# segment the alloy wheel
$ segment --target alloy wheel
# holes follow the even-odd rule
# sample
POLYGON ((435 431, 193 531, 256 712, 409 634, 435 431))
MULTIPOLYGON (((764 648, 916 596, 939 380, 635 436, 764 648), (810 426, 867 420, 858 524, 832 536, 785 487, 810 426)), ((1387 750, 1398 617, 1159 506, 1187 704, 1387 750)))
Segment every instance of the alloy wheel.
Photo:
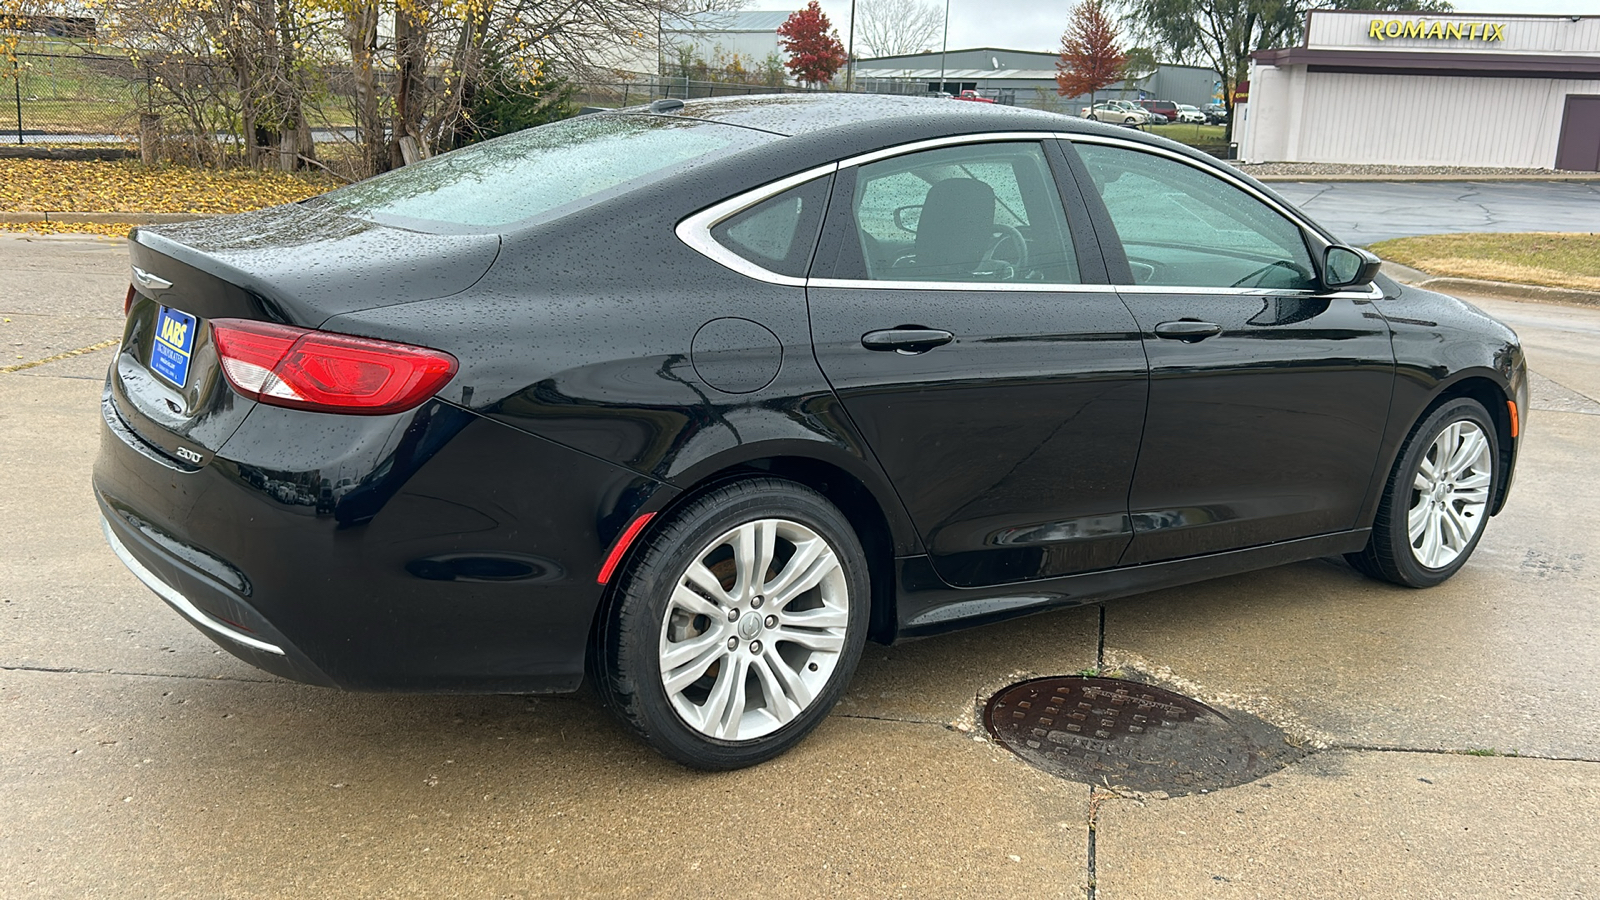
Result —
POLYGON ((1471 420, 1458 420, 1445 427, 1419 461, 1412 485, 1412 496, 1407 518, 1408 536, 1413 555, 1420 564, 1432 570, 1448 566, 1467 548, 1483 525, 1492 479, 1493 456, 1489 440, 1480 426, 1471 420))
POLYGON ((847 577, 832 545, 809 526, 787 519, 768 518, 737 525, 702 548, 677 581, 664 612, 658 649, 661 680, 674 712, 687 726, 704 735, 724 741, 744 741, 768 735, 801 716, 828 684, 845 648, 851 601, 847 577))

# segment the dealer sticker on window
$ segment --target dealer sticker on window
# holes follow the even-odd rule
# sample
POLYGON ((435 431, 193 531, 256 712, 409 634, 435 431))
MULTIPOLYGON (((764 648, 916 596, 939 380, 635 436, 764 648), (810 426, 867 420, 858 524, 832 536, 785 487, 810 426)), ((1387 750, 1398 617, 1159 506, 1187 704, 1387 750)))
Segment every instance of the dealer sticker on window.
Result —
POLYGON ((165 380, 181 388, 185 385, 197 322, 195 317, 178 310, 162 306, 159 311, 149 366, 152 371, 165 380))

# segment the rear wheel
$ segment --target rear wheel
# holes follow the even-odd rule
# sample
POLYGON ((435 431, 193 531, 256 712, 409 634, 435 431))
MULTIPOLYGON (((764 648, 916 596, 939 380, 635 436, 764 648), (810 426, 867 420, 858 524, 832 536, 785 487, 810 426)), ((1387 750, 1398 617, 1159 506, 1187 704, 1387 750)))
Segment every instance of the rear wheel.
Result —
POLYGON ((654 534, 618 587, 620 592, 601 647, 599 682, 603 696, 628 726, 665 756, 692 767, 716 770, 747 766, 778 755, 798 743, 832 708, 853 674, 865 637, 871 605, 865 553, 847 519, 822 496, 797 483, 760 477, 720 487, 691 502, 654 534))
POLYGON ((1346 556, 1353 566, 1369 576, 1411 587, 1428 587, 1444 582, 1463 566, 1481 538, 1494 492, 1499 460, 1497 433, 1483 406, 1473 399, 1459 398, 1444 403, 1415 427, 1391 474, 1367 546, 1361 552, 1346 556))

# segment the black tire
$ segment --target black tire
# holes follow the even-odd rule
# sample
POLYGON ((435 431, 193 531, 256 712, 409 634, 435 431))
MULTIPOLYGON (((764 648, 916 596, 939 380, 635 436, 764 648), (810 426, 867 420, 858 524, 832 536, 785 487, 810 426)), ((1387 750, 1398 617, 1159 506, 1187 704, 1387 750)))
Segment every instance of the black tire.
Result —
POLYGON ((641 738, 665 756, 686 766, 707 770, 731 770, 763 762, 797 745, 828 713, 851 681, 870 621, 870 581, 864 551, 848 519, 822 495, 800 484, 771 477, 755 477, 718 486, 692 501, 650 532, 616 586, 617 594, 602 629, 592 672, 603 701, 641 738), (743 528, 740 534, 773 535, 769 560, 750 597, 740 598, 746 575, 762 564, 741 565, 733 544, 723 540, 743 528), (782 584, 793 562, 796 573, 827 570, 820 583, 789 598, 773 589, 770 606, 762 595, 782 584), (670 692, 663 676, 663 659, 674 646, 693 651, 693 659, 671 670, 685 684, 670 692), (721 593, 684 584, 695 562, 720 581, 721 593), (838 650, 822 650, 786 639, 795 634, 839 644, 838 650), (843 624, 814 629, 800 623, 808 612, 843 624), (737 620, 698 613, 704 601, 723 613, 736 608, 737 620), (836 569, 806 535, 821 539, 839 565, 836 569), (697 676, 691 670, 706 658, 714 659, 697 676), (698 714, 705 717, 699 726, 685 717, 698 714), (732 739, 709 732, 725 729, 732 739), (804 555, 814 550, 814 563, 804 555))
POLYGON ((1482 537, 1491 504, 1499 486, 1500 459, 1497 429, 1482 405, 1471 398, 1454 398, 1441 404, 1414 426, 1387 481, 1367 546, 1359 552, 1345 555, 1349 564, 1370 577, 1413 588, 1432 587, 1452 577, 1466 562, 1482 537), (1486 440, 1488 452, 1486 502, 1472 519, 1476 529, 1451 560, 1435 567, 1426 566, 1418 555, 1426 552, 1413 544, 1408 517, 1418 503, 1428 501, 1414 485, 1425 460, 1431 465, 1436 442, 1448 427, 1470 422, 1486 440))

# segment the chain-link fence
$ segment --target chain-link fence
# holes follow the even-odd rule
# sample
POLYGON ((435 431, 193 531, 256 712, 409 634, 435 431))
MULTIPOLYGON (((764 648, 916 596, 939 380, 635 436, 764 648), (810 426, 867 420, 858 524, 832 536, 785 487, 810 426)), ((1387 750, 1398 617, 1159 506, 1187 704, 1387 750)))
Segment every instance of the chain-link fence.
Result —
MULTIPOLYGON (((104 54, 73 41, 41 41, 19 51, 10 72, 0 71, 0 88, 5 88, 7 110, 0 114, 0 142, 22 144, 66 144, 137 142, 142 114, 156 114, 188 121, 167 123, 167 133, 207 125, 226 135, 239 127, 225 115, 232 76, 223 66, 192 62, 169 64, 104 54), (202 108, 209 102, 223 113, 210 122, 202 108)), ((625 80, 573 83, 573 103, 592 108, 625 107, 667 97, 684 99, 809 91, 795 86, 701 80, 687 77, 641 76, 625 80)), ((319 142, 340 140, 352 127, 353 84, 349 69, 328 66, 319 73, 320 89, 308 114, 319 142)), ((927 95, 925 85, 885 80, 856 83, 856 92, 927 95)), ((378 80, 393 78, 393 73, 378 72, 378 80)))
POLYGON ((7 143, 87 143, 124 142, 137 133, 140 106, 147 94, 147 76, 128 58, 93 53, 65 41, 18 53, 7 71, 0 71, 0 81, 9 115, 0 116, 0 139, 7 143))
MULTIPOLYGON (((31 41, 17 50, 15 64, 0 70, 0 145, 34 145, 41 148, 124 148, 105 152, 208 165, 230 165, 259 158, 260 135, 246 135, 233 73, 220 63, 139 59, 99 52, 87 41, 59 38, 31 41)), ((364 174, 359 164, 340 165, 341 156, 358 157, 356 80, 348 67, 331 66, 299 72, 306 84, 304 113, 320 165, 327 161, 354 178, 364 174)), ((717 81, 685 77, 641 75, 569 84, 572 104, 589 109, 635 106, 663 98, 691 99, 805 92, 813 90, 782 84, 717 81)), ((886 79, 859 79, 849 86, 853 92, 921 96, 931 94, 925 83, 886 79)), ((1066 111, 1052 92, 1021 89, 999 92, 990 98, 1002 103, 1066 111)), ((394 72, 373 72, 380 94, 390 95, 394 72)), ((844 89, 838 82, 827 90, 844 89)))

